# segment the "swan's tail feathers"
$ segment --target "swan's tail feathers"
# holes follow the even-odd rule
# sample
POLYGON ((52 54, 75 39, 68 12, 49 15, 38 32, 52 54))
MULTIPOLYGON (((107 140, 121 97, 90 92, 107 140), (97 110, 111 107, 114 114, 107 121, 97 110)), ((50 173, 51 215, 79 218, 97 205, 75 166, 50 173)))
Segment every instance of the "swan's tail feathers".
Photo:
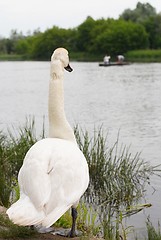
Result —
POLYGON ((25 198, 21 199, 20 199, 15 203, 7 210, 7 215, 8 213, 9 218, 13 223, 21 226, 25 226, 36 225, 40 224, 43 220, 45 216, 44 212, 42 210, 38 211, 34 206, 28 197, 25 198))
POLYGON ((47 228, 51 226, 53 224, 67 211, 72 205, 70 206, 65 206, 57 207, 50 213, 46 216, 42 222, 42 226, 46 227, 47 228))

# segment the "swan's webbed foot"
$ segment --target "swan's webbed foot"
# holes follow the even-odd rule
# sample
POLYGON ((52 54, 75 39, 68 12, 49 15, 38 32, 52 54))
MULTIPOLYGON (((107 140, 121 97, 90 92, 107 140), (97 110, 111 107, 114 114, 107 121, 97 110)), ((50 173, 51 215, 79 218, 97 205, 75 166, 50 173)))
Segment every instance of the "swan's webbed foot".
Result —
POLYGON ((72 238, 77 237, 76 231, 74 231, 70 230, 67 234, 66 237, 72 238))
POLYGON ((56 235, 68 238, 73 238, 78 236, 79 235, 75 232, 71 232, 71 230, 67 229, 69 230, 65 229, 67 230, 61 229, 52 233, 54 234, 52 235, 56 235))

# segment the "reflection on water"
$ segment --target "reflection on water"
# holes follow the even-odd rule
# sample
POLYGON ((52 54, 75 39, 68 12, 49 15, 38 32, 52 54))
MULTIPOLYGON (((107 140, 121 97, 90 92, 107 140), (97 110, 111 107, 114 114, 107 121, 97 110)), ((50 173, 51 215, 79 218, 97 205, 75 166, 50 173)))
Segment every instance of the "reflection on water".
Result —
MULTIPOLYGON (((152 164, 161 164, 161 96, 161 64, 151 63, 153 64, 133 64, 121 67, 116 66, 108 68, 98 67, 98 63, 70 63, 75 70, 71 73, 65 72, 65 105, 67 117, 72 125, 79 124, 87 129, 91 131, 97 126, 103 125, 104 129, 109 133, 109 145, 115 142, 119 129, 120 131, 120 141, 127 145, 131 145, 131 150, 134 154, 141 151, 141 156, 152 164)), ((0 62, 0 128, 5 129, 9 126, 18 126, 24 123, 26 116, 36 116, 37 132, 42 128, 43 116, 46 118, 46 129, 48 124, 47 117, 47 110, 49 71, 50 62, 0 62)), ((161 192, 160 185, 160 180, 154 179, 153 182, 157 190, 153 195, 149 194, 148 199, 154 206, 145 213, 152 215, 157 222, 161 217, 158 210, 161 206, 157 198, 161 192)), ((135 224, 139 226, 145 221, 139 217, 135 224)))

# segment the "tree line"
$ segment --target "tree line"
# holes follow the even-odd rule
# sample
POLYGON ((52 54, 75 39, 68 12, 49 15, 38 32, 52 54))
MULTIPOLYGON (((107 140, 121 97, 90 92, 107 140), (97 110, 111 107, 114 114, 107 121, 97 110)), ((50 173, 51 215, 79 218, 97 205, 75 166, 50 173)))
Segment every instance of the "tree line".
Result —
POLYGON ((120 15, 118 19, 113 19, 111 18, 94 20, 92 17, 88 16, 84 22, 77 27, 72 29, 65 29, 54 26, 44 32, 39 31, 39 29, 26 36, 14 30, 11 31, 10 38, 0 38, 0 54, 17 54, 22 55, 29 59, 45 60, 49 60, 52 51, 59 46, 63 46, 73 53, 85 54, 91 56, 101 56, 105 54, 109 54, 114 57, 118 54, 124 54, 129 51, 139 49, 157 49, 161 48, 161 13, 157 13, 155 8, 148 3, 143 4, 138 1, 135 10, 127 9, 120 15))

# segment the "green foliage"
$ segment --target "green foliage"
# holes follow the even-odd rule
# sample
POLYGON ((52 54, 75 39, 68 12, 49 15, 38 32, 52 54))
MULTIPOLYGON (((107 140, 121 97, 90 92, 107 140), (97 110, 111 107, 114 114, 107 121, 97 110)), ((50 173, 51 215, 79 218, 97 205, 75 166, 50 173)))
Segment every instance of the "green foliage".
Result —
POLYGON ((161 233, 160 228, 160 224, 158 221, 158 229, 155 229, 151 222, 150 223, 150 219, 148 217, 146 224, 147 228, 148 240, 161 240, 161 233))
POLYGON ((113 56, 115 56, 121 53, 123 54, 128 51, 130 50, 143 48, 148 47, 148 40, 147 35, 143 26, 130 22, 128 22, 120 20, 112 20, 108 21, 108 26, 98 35, 96 37, 94 41, 93 47, 91 47, 92 50, 96 52, 100 52, 104 55, 105 51, 112 55, 113 56))
POLYGON ((26 238, 31 239, 31 237, 36 235, 36 232, 28 227, 26 227, 18 226, 14 224, 4 215, 1 215, 0 213, 0 238, 5 239, 24 238, 22 239, 26 238))
POLYGON ((152 50, 146 49, 148 50, 136 50, 127 52, 125 56, 130 60, 128 61, 144 62, 160 62, 161 60, 161 50, 152 50))
POLYGON ((16 44, 16 50, 17 54, 24 55, 29 55, 30 49, 30 43, 29 38, 27 39, 23 39, 19 40, 16 44))
POLYGON ((135 9, 134 10, 126 9, 120 17, 120 19, 124 19, 124 20, 142 24, 143 27, 144 25, 147 35, 148 33, 149 48, 152 49, 156 49, 161 48, 161 15, 156 13, 156 10, 148 3, 143 4, 139 2, 138 3, 135 9))
POLYGON ((75 132, 78 142, 80 148, 83 152, 87 160, 89 168, 90 174, 90 185, 86 193, 86 197, 88 201, 97 205, 106 206, 109 204, 114 208, 121 205, 128 206, 140 199, 140 197, 144 195, 145 187, 147 180, 151 175, 155 174, 155 170, 157 170, 157 167, 152 167, 146 162, 140 158, 140 154, 136 153, 133 157, 128 148, 123 146, 119 147, 119 137, 113 147, 108 147, 107 141, 107 137, 104 136, 102 128, 94 132, 94 136, 90 137, 87 131, 83 132, 76 127, 75 132))
POLYGON ((68 211, 59 219, 57 221, 54 225, 54 227, 59 227, 57 228, 61 227, 66 228, 70 228, 72 223, 72 220, 70 210, 68 211))
MULTIPOLYGON (((1 132, 0 133, 0 181, 0 205, 7 207, 9 206, 10 202, 11 193, 14 187, 14 192, 18 194, 17 191, 17 177, 19 170, 22 165, 25 155, 28 150, 37 140, 35 131, 34 120, 30 121, 29 119, 24 127, 20 127, 16 136, 16 133, 11 133, 11 131, 8 132, 9 136, 8 137, 1 132)), ((44 132, 42 132, 42 137, 44 136, 44 132)))
MULTIPOLYGON (((96 212, 92 207, 92 206, 89 207, 88 205, 82 202, 78 204, 77 210, 78 214, 77 223, 77 229, 81 231, 84 234, 82 235, 91 236, 97 236, 100 232, 100 224, 98 224, 98 217, 96 212)), ((60 227, 67 228, 71 228, 72 221, 71 214, 70 210, 69 209, 54 225, 54 227, 58 228, 60 227)))
POLYGON ((37 35, 33 42, 32 49, 32 58, 34 59, 38 59, 42 60, 47 59, 49 60, 52 52, 55 49, 59 46, 60 47, 62 46, 70 50, 72 45, 74 50, 73 37, 75 34, 75 30, 70 30, 61 29, 55 26, 51 29, 47 30, 43 33, 39 35, 37 35))
POLYGON ((18 54, 0 54, 0 61, 21 61, 27 59, 23 56, 18 54))
POLYGON ((149 45, 150 49, 157 49, 161 48, 161 15, 155 15, 157 16, 149 17, 145 22, 144 20, 143 24, 149 37, 149 45))
POLYGON ((117 20, 108 18, 109 19, 103 19, 94 20, 92 17, 88 16, 85 21, 76 28, 72 29, 65 29, 54 26, 44 32, 36 31, 31 35, 25 36, 15 30, 12 30, 10 38, 6 39, 0 39, 0 54, 7 54, 11 55, 16 54, 22 55, 24 59, 49 60, 53 50, 59 47, 63 47, 67 48, 75 60, 101 60, 104 55, 108 54, 115 58, 119 54, 124 54, 131 50, 146 49, 157 49, 161 48, 161 15, 156 13, 156 10, 148 3, 143 4, 139 2, 134 10, 126 9, 117 20))
POLYGON ((98 221, 98 213, 94 210, 92 206, 87 206, 89 205, 82 202, 81 202, 78 207, 78 211, 77 228, 81 231, 82 231, 84 235, 91 236, 98 236, 100 232, 101 227, 99 222, 98 221))
POLYGON ((156 16, 156 12, 155 8, 154 8, 148 3, 144 3, 146 4, 138 2, 135 9, 133 10, 128 9, 124 10, 124 12, 120 15, 120 19, 121 18, 127 21, 129 21, 130 20, 134 22, 138 22, 141 23, 145 21, 150 17, 156 16))
POLYGON ((121 215, 125 217, 136 213, 143 209, 144 207, 151 206, 150 204, 142 205, 141 208, 133 207, 132 206, 141 200, 144 196, 147 184, 150 184, 150 176, 158 173, 157 167, 150 166, 149 164, 141 159, 139 153, 133 156, 132 155, 127 147, 119 147, 119 138, 116 142, 113 147, 108 148, 107 139, 103 133, 102 128, 94 132, 94 136, 90 137, 87 131, 83 132, 76 128, 75 132, 80 149, 82 150, 87 160, 90 174, 90 183, 85 195, 85 201, 95 207, 102 223, 104 235, 105 239, 120 239, 120 233, 119 229, 121 225, 123 235, 126 236, 128 228, 124 228, 120 217, 121 215))
POLYGON ((89 52, 89 50, 93 41, 93 38, 91 36, 93 29, 95 25, 95 20, 93 18, 89 17, 87 17, 87 18, 78 28, 77 43, 77 47, 78 51, 87 52, 89 52))

